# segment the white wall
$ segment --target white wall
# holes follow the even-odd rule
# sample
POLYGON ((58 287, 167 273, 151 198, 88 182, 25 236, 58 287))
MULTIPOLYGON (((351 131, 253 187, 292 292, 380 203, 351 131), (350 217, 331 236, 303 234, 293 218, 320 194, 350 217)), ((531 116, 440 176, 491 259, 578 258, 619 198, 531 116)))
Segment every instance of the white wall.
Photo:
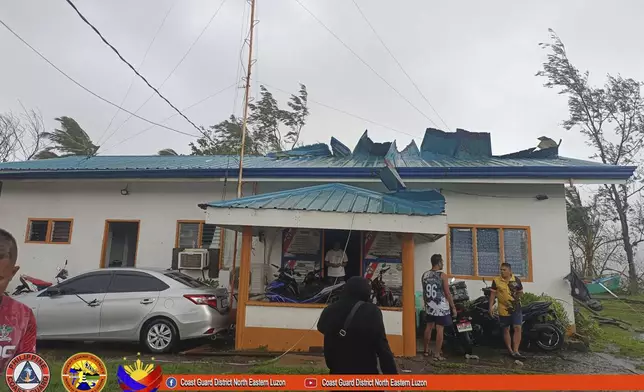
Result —
MULTIPOLYGON (((574 314, 569 285, 563 279, 570 271, 567 226, 563 185, 493 185, 481 184, 476 186, 466 185, 449 185, 452 192, 445 190, 447 218, 449 224, 473 225, 477 224, 530 226, 533 273, 533 282, 524 284, 525 291, 537 294, 546 293, 555 298, 560 299, 571 320, 574 314), (533 197, 538 194, 548 194, 548 200, 538 201, 533 197)), ((446 257, 446 237, 433 243, 417 244, 415 265, 416 291, 422 291, 420 280, 423 272, 430 268, 430 258, 432 254, 439 253, 446 257)), ((467 280, 470 298, 474 299, 482 295, 481 289, 486 285, 480 280, 467 280)), ((492 281, 487 279, 488 285, 492 281)))
MULTIPOLYGON (((322 308, 297 308, 266 306, 247 305, 246 310, 246 326, 251 327, 282 328, 308 330, 315 330, 322 308)), ((385 329, 389 335, 402 335, 402 312, 398 311, 384 310, 383 315, 385 329)))
MULTIPOLYGON (((68 268, 71 276, 99 267, 105 223, 105 219, 125 219, 140 220, 140 226, 136 265, 140 267, 170 267, 175 240, 177 220, 205 220, 205 213, 196 204, 222 199, 222 183, 168 183, 130 182, 128 187, 130 194, 124 197, 119 191, 126 186, 126 182, 91 181, 61 182, 27 182, 5 181, 0 196, 0 226, 13 234, 18 240, 20 272, 47 280, 52 280, 56 273, 56 268, 68 260, 68 268), (27 219, 34 218, 74 218, 71 245, 25 243, 27 219)), ((228 197, 234 196, 235 189, 228 188, 228 197)))
MULTIPOLYGON (((44 279, 53 279, 57 267, 69 259, 69 268, 72 275, 99 267, 105 219, 135 219, 141 221, 140 235, 137 253, 137 266, 169 267, 176 234, 176 221, 205 219, 205 213, 196 204, 221 199, 223 195, 222 182, 153 182, 129 181, 130 195, 122 196, 119 191, 129 184, 125 181, 85 181, 28 182, 4 181, 0 198, 0 226, 14 234, 18 241, 21 272, 44 279), (71 245, 28 244, 24 242, 28 217, 37 218, 73 218, 74 222, 71 245)), ((453 184, 436 184, 446 195, 448 223, 455 224, 518 225, 531 227, 533 271, 534 283, 525 283, 525 290, 539 294, 544 292, 566 301, 569 316, 573 314, 568 285, 562 278, 569 272, 569 262, 563 185, 453 184), (550 196, 548 200, 538 201, 534 198, 538 193, 550 196)), ((420 290, 420 276, 429 266, 429 257, 434 253, 446 254, 446 243, 444 238, 432 243, 416 243, 416 290, 420 290)), ((270 257, 266 257, 264 244, 255 241, 251 259, 254 266, 268 261, 280 265, 281 235, 267 232, 267 241, 273 243, 270 257)), ((259 183, 258 192, 263 193, 313 184, 283 183, 259 183)), ((234 233, 225 231, 224 265, 230 266, 232 262, 234 233)), ((467 281, 471 298, 477 297, 483 284, 479 281, 467 281)), ((377 183, 352 184, 384 192, 384 187, 377 183)), ((235 197, 235 187, 228 185, 226 199, 235 197)), ((411 188, 432 187, 431 184, 408 184, 411 188)), ((252 184, 246 184, 244 195, 252 194, 252 184)), ((237 244, 241 247, 241 235, 237 244)), ((273 275, 268 270, 269 280, 273 275)))

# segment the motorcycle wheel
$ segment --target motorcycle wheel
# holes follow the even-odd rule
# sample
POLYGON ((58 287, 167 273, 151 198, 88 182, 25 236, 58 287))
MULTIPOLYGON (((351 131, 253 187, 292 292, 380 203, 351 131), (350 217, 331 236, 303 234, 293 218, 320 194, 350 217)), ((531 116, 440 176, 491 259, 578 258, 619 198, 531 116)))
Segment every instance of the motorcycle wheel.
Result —
POLYGON ((564 342, 564 335, 558 328, 553 325, 549 324, 543 324, 536 327, 536 338, 532 341, 542 350, 548 352, 559 350, 563 346, 564 342))
POLYGON ((472 337, 471 332, 466 332, 460 333, 456 331, 458 335, 458 339, 464 354, 469 355, 471 355, 473 351, 473 341, 472 337))

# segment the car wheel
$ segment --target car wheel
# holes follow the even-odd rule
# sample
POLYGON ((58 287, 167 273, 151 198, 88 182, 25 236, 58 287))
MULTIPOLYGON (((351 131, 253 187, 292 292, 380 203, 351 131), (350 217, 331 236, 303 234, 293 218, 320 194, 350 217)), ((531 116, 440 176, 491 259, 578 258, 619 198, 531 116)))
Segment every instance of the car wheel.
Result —
POLYGON ((142 332, 141 338, 141 342, 151 353, 166 353, 172 350, 179 339, 179 335, 176 328, 172 322, 166 319, 154 319, 146 324, 142 332))

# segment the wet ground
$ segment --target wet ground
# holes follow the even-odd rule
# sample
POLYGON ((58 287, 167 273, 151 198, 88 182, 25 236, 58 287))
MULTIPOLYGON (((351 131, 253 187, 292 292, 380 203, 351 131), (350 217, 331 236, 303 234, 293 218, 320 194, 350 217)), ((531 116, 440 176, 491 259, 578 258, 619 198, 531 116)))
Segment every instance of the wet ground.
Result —
MULTIPOLYGON (((540 353, 526 353, 526 361, 518 362, 506 355, 504 350, 482 347, 477 347, 474 352, 480 359, 467 359, 463 356, 447 353, 447 362, 435 362, 421 354, 414 358, 397 358, 399 366, 403 372, 418 374, 426 373, 451 374, 644 374, 637 366, 642 364, 636 361, 620 358, 607 353, 564 351, 552 354, 540 353)), ((252 367, 265 366, 294 367, 325 370, 323 357, 319 354, 307 354, 291 353, 274 360, 278 356, 270 353, 256 353, 252 355, 238 355, 230 351, 232 347, 230 342, 223 341, 205 342, 217 350, 209 355, 186 355, 176 354, 155 356, 155 361, 170 363, 216 363, 221 372, 241 372, 252 367)), ((120 360, 124 357, 132 358, 141 350, 138 345, 85 343, 44 343, 38 348, 46 359, 63 360, 73 354, 83 351, 97 354, 105 361, 120 360)), ((181 350, 198 349, 204 342, 185 343, 181 350)))

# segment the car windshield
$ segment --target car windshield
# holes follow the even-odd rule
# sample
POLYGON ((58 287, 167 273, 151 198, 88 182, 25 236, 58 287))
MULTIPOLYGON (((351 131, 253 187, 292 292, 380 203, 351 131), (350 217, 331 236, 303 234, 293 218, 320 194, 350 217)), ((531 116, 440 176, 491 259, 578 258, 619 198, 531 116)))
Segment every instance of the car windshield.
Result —
POLYGON ((208 288, 209 286, 202 282, 198 280, 180 272, 173 271, 171 272, 166 272, 165 275, 170 278, 191 288, 208 288))

